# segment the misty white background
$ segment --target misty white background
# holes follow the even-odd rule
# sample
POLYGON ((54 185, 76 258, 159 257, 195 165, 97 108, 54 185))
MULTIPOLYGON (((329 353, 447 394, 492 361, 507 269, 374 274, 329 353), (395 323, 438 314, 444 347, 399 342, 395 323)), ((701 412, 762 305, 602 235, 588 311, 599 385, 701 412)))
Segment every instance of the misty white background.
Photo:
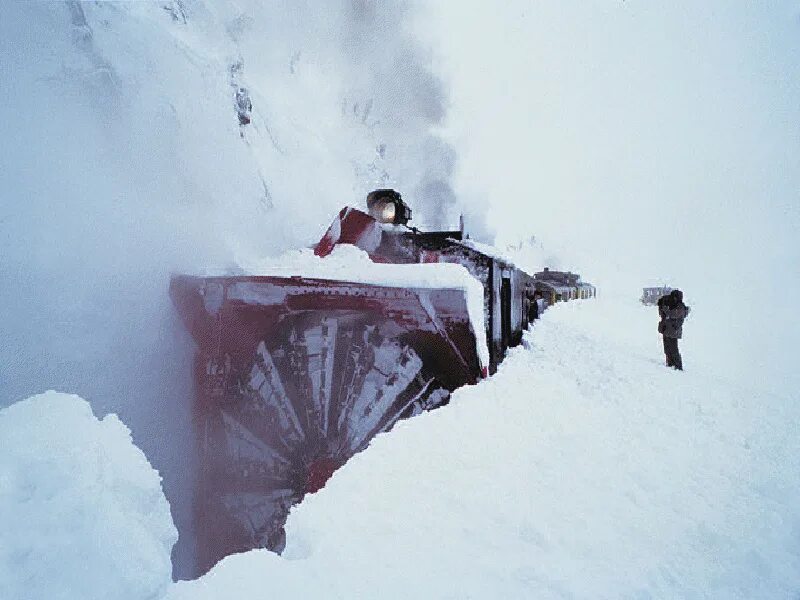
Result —
POLYGON ((770 375, 758 383, 783 385, 788 376, 794 381, 799 329, 796 308, 800 291, 800 45, 800 5, 796 2, 538 2, 512 1, 488 10, 482 2, 438 3, 420 29, 438 49, 437 66, 451 91, 447 135, 459 152, 456 188, 462 198, 489 205, 488 220, 501 246, 535 234, 559 266, 576 270, 600 285, 600 293, 638 294, 640 286, 664 283, 682 288, 695 311, 686 329, 685 348, 699 342, 716 348, 715 372, 725 375, 765 368, 770 375))
POLYGON ((511 2, 489 12, 481 2, 441 6, 428 32, 440 49, 440 66, 451 91, 450 130, 459 150, 459 185, 467 195, 485 194, 494 209, 489 218, 500 238, 512 241, 533 233, 563 240, 585 255, 588 248, 603 248, 603 259, 590 266, 603 278, 622 273, 640 279, 731 278, 745 275, 761 284, 770 282, 800 256, 800 247, 792 241, 799 222, 800 166, 798 108, 800 104, 800 7, 797 2, 745 3, 717 2, 511 2), (517 217, 527 208, 530 219, 517 217))

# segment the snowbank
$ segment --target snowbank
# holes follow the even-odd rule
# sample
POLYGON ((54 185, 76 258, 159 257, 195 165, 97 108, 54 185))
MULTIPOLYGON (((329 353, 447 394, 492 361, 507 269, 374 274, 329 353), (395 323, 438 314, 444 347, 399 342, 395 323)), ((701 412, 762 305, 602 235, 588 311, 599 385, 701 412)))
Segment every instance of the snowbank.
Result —
POLYGON ((731 382, 706 373, 688 321, 683 345, 686 373, 664 368, 652 307, 601 300, 560 304, 548 310, 526 339, 526 347, 513 350, 494 378, 456 392, 449 406, 399 424, 338 471, 324 488, 294 509, 287 524, 287 547, 282 557, 261 550, 228 557, 200 580, 169 585, 169 550, 176 536, 157 476, 115 415, 98 421, 81 398, 50 392, 16 404, 0 412, 0 598, 165 598, 169 600, 275 596, 335 598, 629 598, 786 598, 800 590, 800 556, 796 537, 800 526, 800 439, 795 432, 800 406, 793 388, 777 394, 757 387, 758 371, 731 382))
POLYGON ((684 343, 686 373, 665 369, 653 311, 632 301, 626 305, 598 300, 561 304, 549 310, 526 338, 527 347, 514 350, 492 379, 456 392, 447 407, 401 423, 338 471, 325 488, 294 509, 287 524, 287 548, 282 558, 258 551, 226 558, 204 578, 172 587, 169 599, 247 596, 258 590, 291 597, 380 598, 786 598, 800 590, 800 560, 797 532, 800 525, 800 438, 795 434, 800 412, 795 390, 777 395, 708 375, 698 368, 688 321, 684 343))
MULTIPOLYGON (((337 244, 329 255, 323 258, 316 256, 311 249, 289 251, 278 257, 255 260, 237 259, 241 267, 247 274, 284 277, 299 276, 404 288, 428 288, 461 290, 465 293, 468 314, 476 339, 479 358, 482 366, 489 366, 489 356, 483 306, 484 301, 483 286, 462 265, 450 263, 416 264, 392 264, 374 263, 366 252, 351 244, 337 244)), ((205 275, 220 275, 220 271, 207 271, 205 275)))
POLYGON ((153 470, 142 452, 132 444, 129 429, 113 414, 99 420, 94 417, 88 403, 77 396, 49 391, 0 410, 0 587, 0 598, 8 600, 60 599, 146 599, 159 597, 171 580, 170 550, 177 537, 157 472, 153 470))
POLYGON ((193 448, 191 420, 193 345, 168 298, 169 274, 230 262, 235 253, 270 254, 315 242, 344 203, 361 202, 374 187, 396 187, 413 199, 415 215, 436 222, 457 210, 424 193, 428 184, 452 197, 453 150, 437 131, 448 107, 444 92, 412 30, 417 11, 403 2, 280 2, 257 0, 165 0, 157 2, 3 2, 0 18, 0 301, 5 319, 0 326, 0 402, 2 407, 45 389, 68 389, 90 400, 96 414, 118 413, 161 475, 182 539, 176 551, 176 575, 191 573, 191 483, 185 458, 193 448), (251 123, 241 126, 239 101, 246 93, 252 103, 251 123))

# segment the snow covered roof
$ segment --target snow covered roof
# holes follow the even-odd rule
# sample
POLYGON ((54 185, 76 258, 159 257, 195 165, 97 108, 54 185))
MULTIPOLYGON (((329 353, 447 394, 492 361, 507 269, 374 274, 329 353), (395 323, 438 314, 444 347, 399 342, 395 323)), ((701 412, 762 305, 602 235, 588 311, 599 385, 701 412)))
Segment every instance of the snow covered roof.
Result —
MULTIPOLYGON (((465 294, 468 315, 476 340, 478 356, 482 366, 489 366, 489 355, 484 317, 484 293, 482 284, 470 274, 464 266, 452 263, 413 264, 390 264, 373 262, 365 251, 350 244, 337 244, 329 255, 323 258, 315 255, 312 249, 293 250, 275 258, 267 258, 256 260, 239 260, 242 271, 236 273, 280 277, 299 277, 330 280, 402 288, 435 288, 460 290, 465 294)), ((226 273, 213 272, 206 274, 221 275, 226 273)))
POLYGON ((476 241, 472 239, 464 239, 456 242, 466 247, 470 248, 497 260, 513 265, 514 261, 512 258, 505 254, 497 248, 491 245, 476 241))

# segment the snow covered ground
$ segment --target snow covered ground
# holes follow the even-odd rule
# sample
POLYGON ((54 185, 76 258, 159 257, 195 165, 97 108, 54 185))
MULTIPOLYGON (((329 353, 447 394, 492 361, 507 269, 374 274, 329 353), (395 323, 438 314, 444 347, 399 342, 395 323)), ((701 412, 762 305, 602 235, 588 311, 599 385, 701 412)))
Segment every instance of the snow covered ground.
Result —
POLYGON ((796 393, 777 395, 722 380, 696 366, 691 318, 685 326, 684 353, 687 371, 680 373, 664 368, 654 309, 633 303, 600 300, 565 303, 548 310, 521 347, 513 351, 494 378, 456 392, 448 407, 399 424, 335 474, 326 487, 294 509, 287 525, 288 546, 282 558, 258 551, 226 558, 202 580, 175 585, 169 598, 219 598, 267 588, 290 596, 340 598, 787 598, 800 591, 800 506, 800 438, 795 434, 800 411, 796 393))
MULTIPOLYGON (((787 598, 800 591, 800 506, 800 438, 795 434, 800 407, 795 390, 781 395, 725 380, 699 367, 699 340, 693 340, 691 319, 686 323, 683 349, 687 372, 673 372, 663 367, 653 308, 606 299, 561 304, 550 309, 492 379, 456 392, 449 406, 399 424, 335 474, 326 487, 294 509, 287 525, 288 546, 282 557, 260 550, 226 558, 201 580, 173 584, 165 593, 170 600, 259 596, 264 593, 298 597, 363 598, 787 598)), ((128 433, 113 416, 98 422, 79 399, 48 394, 0 411, 0 439, 3 447, 1 520, 25 525, 2 533, 2 598, 43 597, 92 598, 111 593, 118 598, 157 598, 169 573, 168 547, 175 534, 165 521, 165 501, 153 496, 157 478, 131 444, 128 433)))

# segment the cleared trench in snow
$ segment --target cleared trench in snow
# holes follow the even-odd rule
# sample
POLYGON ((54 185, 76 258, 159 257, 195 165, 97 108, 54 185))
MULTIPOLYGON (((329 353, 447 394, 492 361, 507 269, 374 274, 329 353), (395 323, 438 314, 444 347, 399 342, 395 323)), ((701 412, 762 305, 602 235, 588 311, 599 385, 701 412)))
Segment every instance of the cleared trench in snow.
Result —
MULTIPOLYGON (((653 313, 633 302, 589 301, 559 305, 548 311, 521 348, 514 350, 492 380, 457 391, 448 407, 399 424, 335 474, 326 487, 294 509, 287 524, 288 546, 282 558, 259 551, 227 558, 205 579, 175 586, 172 597, 215 597, 215 591, 264 589, 339 597, 625 597, 650 594, 656 597, 784 597, 800 586, 796 533, 800 515, 795 500, 800 489, 800 442, 792 429, 800 410, 788 397, 766 394, 754 397, 751 389, 706 375, 687 361, 688 372, 678 373, 663 368, 653 313)), ((691 357, 691 322, 687 322, 684 353, 691 357)))

